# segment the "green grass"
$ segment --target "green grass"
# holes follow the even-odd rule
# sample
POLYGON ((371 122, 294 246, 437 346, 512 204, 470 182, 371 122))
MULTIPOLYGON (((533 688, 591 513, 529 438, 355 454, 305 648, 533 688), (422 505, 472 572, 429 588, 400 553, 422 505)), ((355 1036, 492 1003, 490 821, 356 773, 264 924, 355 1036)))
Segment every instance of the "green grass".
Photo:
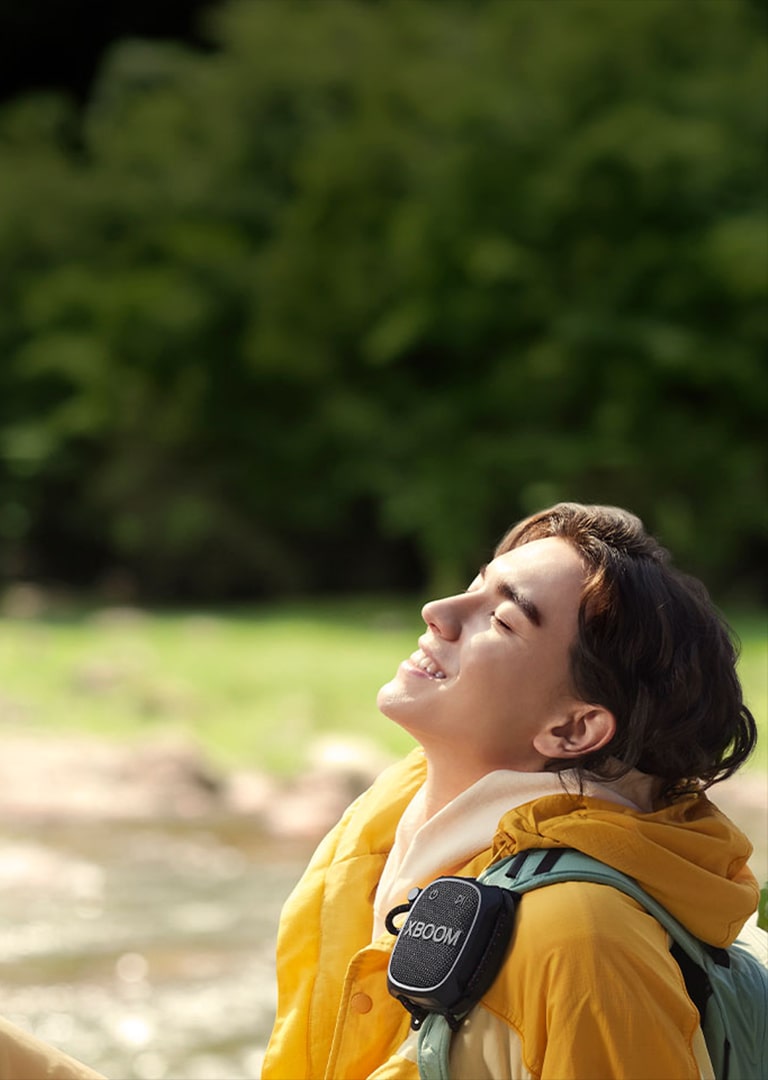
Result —
POLYGON ((744 692, 745 701, 750 708, 757 722, 759 733, 758 747, 750 762, 750 766, 768 770, 768 618, 764 612, 730 616, 730 621, 740 640, 741 648, 738 670, 744 692))
MULTIPOLYGON (((413 649, 422 627, 418 601, 357 599, 257 607, 246 611, 193 614, 94 612, 64 618, 0 619, 0 723, 4 731, 92 732, 127 739, 174 735, 192 738, 219 764, 246 763, 287 775, 303 766, 312 739, 329 732, 368 739, 391 753, 401 753, 413 743, 398 727, 380 715, 375 706, 376 691, 413 649)), ((753 766, 768 768, 767 724, 768 710, 768 631, 764 615, 734 617, 732 621, 742 640, 741 674, 747 699, 761 726, 762 738, 753 766)))
POLYGON ((375 693, 414 648, 419 631, 418 603, 390 600, 313 603, 259 607, 248 611, 195 614, 105 613, 53 620, 0 620, 0 722, 6 730, 83 731, 130 738, 178 734, 192 737, 220 763, 245 762, 285 774, 302 767, 312 738, 332 731, 367 738, 396 754, 413 745, 401 730, 377 713, 375 693))

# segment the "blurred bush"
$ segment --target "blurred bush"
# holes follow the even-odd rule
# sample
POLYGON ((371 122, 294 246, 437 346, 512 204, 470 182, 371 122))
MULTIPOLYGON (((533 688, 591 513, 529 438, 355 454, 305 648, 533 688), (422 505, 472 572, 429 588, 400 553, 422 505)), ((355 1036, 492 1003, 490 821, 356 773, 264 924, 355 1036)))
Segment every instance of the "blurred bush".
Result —
POLYGON ((228 3, 216 14, 210 51, 127 39, 112 50, 82 111, 55 96, 26 96, 0 112, 0 268, 7 292, 0 313, 0 545, 4 578, 58 579, 161 598, 213 599, 310 589, 458 583, 514 518, 560 498, 617 502, 636 510, 688 567, 730 596, 757 596, 765 547, 766 288, 768 277, 765 158, 767 46, 761 7, 745 1, 689 0, 440 3, 260 1, 228 3))

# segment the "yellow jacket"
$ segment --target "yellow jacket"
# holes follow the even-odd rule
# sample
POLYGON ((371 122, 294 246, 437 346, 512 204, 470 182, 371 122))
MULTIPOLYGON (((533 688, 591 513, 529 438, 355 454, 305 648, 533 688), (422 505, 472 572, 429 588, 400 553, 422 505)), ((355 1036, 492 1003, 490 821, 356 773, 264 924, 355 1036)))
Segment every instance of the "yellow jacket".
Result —
MULTIPOLYGON (((711 1075, 695 1008, 689 1000, 663 928, 635 902, 611 887, 570 881, 525 894, 519 907, 512 946, 497 980, 452 1041, 451 1080, 526 1080, 531 1077, 547 1080, 683 1080, 711 1075)), ((322 843, 284 909, 278 939, 278 1013, 263 1069, 263 1080, 414 1080, 418 1075, 409 1015, 386 991, 386 970, 394 939, 387 933, 371 943, 373 898, 401 815, 426 776, 423 754, 419 750, 384 773, 351 807, 322 843)), ((564 846, 582 850, 633 876, 698 937, 718 946, 730 945, 757 903, 757 885, 746 864, 752 849, 748 841, 704 796, 689 796, 660 811, 644 814, 594 798, 558 794, 536 800, 503 815, 492 846, 462 866, 445 867, 443 872, 476 876, 491 862, 522 849, 564 846)))

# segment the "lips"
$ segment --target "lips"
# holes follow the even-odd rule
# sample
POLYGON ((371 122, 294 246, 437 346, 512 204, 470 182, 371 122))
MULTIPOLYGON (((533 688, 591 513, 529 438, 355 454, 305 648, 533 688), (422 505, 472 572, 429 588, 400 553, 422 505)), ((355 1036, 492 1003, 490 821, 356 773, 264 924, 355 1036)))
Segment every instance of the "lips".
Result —
POLYGON ((411 664, 429 677, 439 680, 446 679, 446 673, 439 666, 433 658, 420 647, 409 658, 411 664))

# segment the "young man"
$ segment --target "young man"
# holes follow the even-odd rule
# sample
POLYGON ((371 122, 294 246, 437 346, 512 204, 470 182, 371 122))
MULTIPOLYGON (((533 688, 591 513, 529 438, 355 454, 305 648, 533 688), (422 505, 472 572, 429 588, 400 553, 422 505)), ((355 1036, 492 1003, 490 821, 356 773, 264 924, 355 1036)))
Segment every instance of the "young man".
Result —
MULTIPOLYGON (((616 508, 560 504, 512 528, 465 593, 426 604, 419 647, 378 694, 379 709, 414 735, 421 747, 382 775, 324 840, 284 909, 278 941, 279 1012, 264 1064, 263 1080, 297 1080, 301 1078, 411 1080, 418 1075, 410 1016, 386 990, 386 971, 394 941, 383 920, 413 889, 442 874, 476 876, 491 863, 516 851, 557 846, 576 848, 630 874, 698 937, 716 946, 730 945, 757 904, 757 885, 747 866, 751 844, 705 796, 704 788, 734 772, 755 746, 755 722, 743 703, 729 634, 700 584, 670 568, 666 553, 632 515, 616 508)), ((631 899, 604 885, 569 881, 525 894, 517 911, 513 940, 497 979, 452 1039, 452 1080, 699 1078, 713 1075, 695 1011, 661 925, 631 899)))

